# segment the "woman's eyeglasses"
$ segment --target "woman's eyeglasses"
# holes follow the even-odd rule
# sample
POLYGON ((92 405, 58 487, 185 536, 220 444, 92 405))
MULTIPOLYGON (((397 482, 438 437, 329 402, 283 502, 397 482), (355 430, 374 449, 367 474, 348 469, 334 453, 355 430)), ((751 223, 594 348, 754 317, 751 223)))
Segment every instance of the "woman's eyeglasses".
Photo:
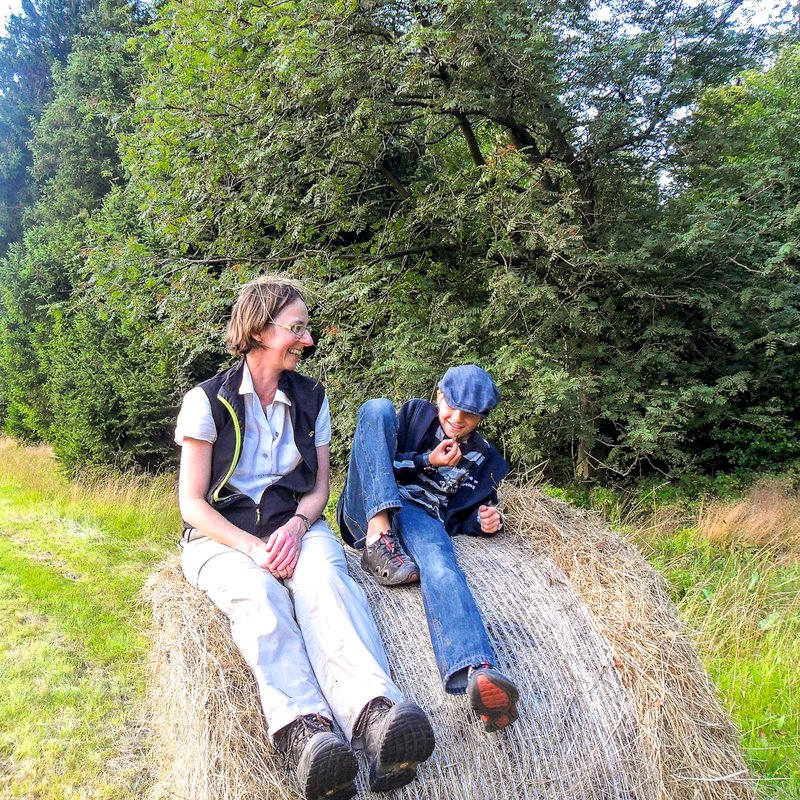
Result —
POLYGON ((270 319, 269 323, 291 332, 298 339, 302 338, 306 333, 310 333, 310 326, 299 324, 285 325, 270 319))

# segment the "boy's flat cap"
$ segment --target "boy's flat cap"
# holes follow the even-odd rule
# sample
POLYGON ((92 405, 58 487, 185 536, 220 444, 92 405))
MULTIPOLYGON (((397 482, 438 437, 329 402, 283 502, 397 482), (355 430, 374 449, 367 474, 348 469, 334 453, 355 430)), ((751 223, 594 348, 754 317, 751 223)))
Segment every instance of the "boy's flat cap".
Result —
POLYGON ((437 386, 442 392, 447 403, 452 408, 457 409, 484 417, 497 405, 500 399, 500 393, 492 377, 483 369, 475 365, 462 365, 449 368, 437 386))

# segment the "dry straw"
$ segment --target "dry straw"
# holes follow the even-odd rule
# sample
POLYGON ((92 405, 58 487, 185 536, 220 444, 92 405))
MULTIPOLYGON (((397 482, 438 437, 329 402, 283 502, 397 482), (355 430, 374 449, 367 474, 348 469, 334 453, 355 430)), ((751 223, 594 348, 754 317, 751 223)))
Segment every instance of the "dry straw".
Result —
POLYGON ((800 551, 800 496, 787 482, 776 479, 763 479, 755 484, 743 498, 736 500, 716 500, 703 507, 698 516, 697 526, 701 535, 713 542, 723 542, 740 541, 747 544, 794 552, 800 551))
MULTIPOLYGON (((513 675, 521 687, 521 720, 504 733, 487 735, 461 698, 444 694, 433 659, 418 588, 382 589, 359 568, 356 556, 348 554, 351 572, 365 589, 384 638, 397 683, 430 713, 437 735, 435 756, 420 768, 418 781, 389 797, 429 800, 504 800, 508 798, 680 800, 752 799, 754 793, 738 745, 738 738, 659 579, 635 549, 604 528, 597 517, 543 496, 535 487, 505 490, 504 499, 509 533, 491 540, 455 539, 457 551, 495 644, 499 666, 513 675)), ((279 761, 271 754, 253 680, 229 638, 226 621, 207 599, 184 582, 173 557, 150 579, 146 591, 154 611, 154 650, 151 695, 152 728, 160 780, 152 796, 198 800, 245 800, 298 797, 279 761)), ((360 797, 368 796, 361 769, 360 797)))

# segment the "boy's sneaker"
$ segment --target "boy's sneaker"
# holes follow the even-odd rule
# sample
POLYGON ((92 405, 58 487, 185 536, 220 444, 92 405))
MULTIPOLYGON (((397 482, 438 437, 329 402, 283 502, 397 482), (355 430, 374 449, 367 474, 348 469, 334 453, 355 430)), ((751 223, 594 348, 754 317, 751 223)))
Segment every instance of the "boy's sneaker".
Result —
POLYGON ((486 666, 470 667, 466 692, 471 707, 480 715, 486 732, 495 732, 513 723, 518 717, 516 705, 519 695, 518 689, 510 679, 492 667, 486 666))
POLYGON ((274 740, 276 748, 285 755, 289 767, 295 769, 300 789, 307 800, 348 800, 356 795, 355 779, 358 767, 356 757, 347 743, 333 731, 333 724, 319 714, 307 714, 296 719, 277 733, 274 740))
POLYGON ((429 720, 423 710, 415 704, 408 701, 393 704, 384 698, 377 698, 368 704, 358 721, 358 728, 362 733, 364 748, 369 764, 369 785, 372 792, 384 792, 404 786, 415 778, 418 764, 430 757, 436 744, 429 720))
POLYGON ((379 538, 374 543, 365 543, 361 560, 362 567, 375 577, 377 581, 383 585, 400 585, 419 582, 419 569, 417 565, 405 551, 399 539, 390 529, 389 530, 381 533, 379 538))

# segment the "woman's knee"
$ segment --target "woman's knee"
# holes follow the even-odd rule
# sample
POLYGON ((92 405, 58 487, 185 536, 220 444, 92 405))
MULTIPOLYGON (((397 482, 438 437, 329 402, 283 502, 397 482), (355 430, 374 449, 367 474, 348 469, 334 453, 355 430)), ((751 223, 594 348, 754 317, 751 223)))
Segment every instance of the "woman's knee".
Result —
POLYGON ((351 596, 358 588, 346 569, 334 563, 319 564, 312 574, 297 571, 287 582, 295 603, 308 604, 324 606, 333 603, 338 605, 343 599, 351 596))
POLYGON ((343 547, 332 533, 317 535, 312 532, 307 534, 302 543, 300 556, 296 565, 294 573, 287 583, 302 586, 327 583, 344 575, 348 575, 346 560, 343 547))
POLYGON ((301 545, 301 551, 293 575, 288 579, 287 584, 293 590, 320 583, 326 583, 342 575, 347 575, 347 564, 343 546, 328 527, 316 526, 304 535, 301 545))
POLYGON ((256 602, 264 602, 268 604, 279 602, 286 593, 283 583, 265 569, 253 564, 250 568, 238 571, 235 575, 229 575, 223 589, 224 593, 234 602, 238 600, 248 600, 256 602))
POLYGON ((222 612, 231 619, 259 617, 270 618, 277 609, 291 607, 291 600, 287 588, 277 579, 268 572, 253 564, 251 569, 240 570, 233 574, 224 570, 215 570, 203 576, 199 587, 222 612))

